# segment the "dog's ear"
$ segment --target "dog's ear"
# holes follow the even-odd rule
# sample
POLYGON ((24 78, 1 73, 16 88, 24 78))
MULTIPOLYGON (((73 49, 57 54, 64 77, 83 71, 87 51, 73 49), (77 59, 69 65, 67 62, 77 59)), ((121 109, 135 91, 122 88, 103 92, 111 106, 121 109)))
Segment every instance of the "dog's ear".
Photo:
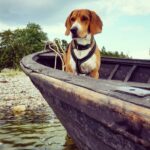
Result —
POLYGON ((73 13, 73 10, 67 18, 65 23, 66 29, 65 35, 69 35, 70 33, 71 24, 71 20, 70 19, 73 13))
POLYGON ((91 34, 93 35, 101 32, 102 30, 103 23, 102 22, 100 18, 94 11, 90 11, 90 22, 89 29, 91 34))

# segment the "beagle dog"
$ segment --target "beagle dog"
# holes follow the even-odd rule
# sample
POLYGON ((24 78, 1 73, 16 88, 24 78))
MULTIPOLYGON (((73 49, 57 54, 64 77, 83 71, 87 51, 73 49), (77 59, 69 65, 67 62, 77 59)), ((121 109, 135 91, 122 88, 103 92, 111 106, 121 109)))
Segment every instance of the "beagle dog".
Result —
POLYGON ((78 9, 80 10, 75 10, 71 12, 71 13, 68 17, 65 24, 66 28, 66 33, 64 34, 69 35, 71 31, 72 40, 67 49, 67 51, 65 55, 64 56, 65 67, 65 71, 68 72, 75 74, 84 74, 94 78, 97 79, 99 78, 100 58, 100 51, 94 39, 94 35, 101 32, 103 24, 99 16, 93 11, 92 11, 85 9, 78 9))

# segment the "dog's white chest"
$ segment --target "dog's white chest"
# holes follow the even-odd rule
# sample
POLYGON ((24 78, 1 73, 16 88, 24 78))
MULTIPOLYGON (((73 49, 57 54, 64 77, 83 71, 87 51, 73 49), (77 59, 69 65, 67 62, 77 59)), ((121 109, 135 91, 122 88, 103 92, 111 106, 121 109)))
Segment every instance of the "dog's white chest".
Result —
MULTIPOLYGON (((80 68, 83 74, 84 72, 86 74, 90 72, 96 68, 96 56, 94 53, 91 57, 80 65, 80 68)), ((74 49, 74 52, 77 58, 79 59, 83 58, 88 55, 88 54, 91 49, 89 49, 81 51, 74 49)), ((74 73, 76 73, 77 72, 76 63, 74 60, 72 56, 71 55, 70 63, 74 73)))

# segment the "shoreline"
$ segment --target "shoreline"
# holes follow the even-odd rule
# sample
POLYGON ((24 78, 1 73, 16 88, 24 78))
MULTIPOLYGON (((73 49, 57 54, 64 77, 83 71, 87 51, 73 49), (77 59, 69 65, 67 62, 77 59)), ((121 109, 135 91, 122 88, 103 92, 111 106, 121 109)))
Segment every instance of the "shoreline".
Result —
POLYGON ((0 120, 2 120, 0 124, 4 124, 2 122, 6 122, 12 120, 17 120, 15 119, 20 118, 25 122, 32 121, 36 122, 45 121, 46 122, 50 120, 53 115, 55 119, 55 116, 53 112, 38 90, 36 89, 28 77, 21 71, 9 69, 4 69, 0 74, 0 120))

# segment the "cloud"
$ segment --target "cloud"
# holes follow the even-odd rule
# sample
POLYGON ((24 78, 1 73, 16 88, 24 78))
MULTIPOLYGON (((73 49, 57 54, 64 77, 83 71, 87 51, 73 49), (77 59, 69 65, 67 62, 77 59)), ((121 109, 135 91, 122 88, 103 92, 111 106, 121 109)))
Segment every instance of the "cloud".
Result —
POLYGON ((142 56, 142 52, 134 52, 137 50, 145 49, 145 53, 143 53, 143 57, 146 57, 147 53, 146 49, 149 49, 149 31, 150 22, 148 21, 150 13, 150 0, 85 0, 87 1, 80 0, 76 1, 64 0, 24 0, 26 1, 20 0, 0 0, 0 31, 8 29, 24 28, 28 22, 34 22, 40 24, 44 32, 48 33, 50 41, 56 37, 60 38, 64 38, 70 41, 70 37, 66 37, 64 34, 65 30, 64 21, 65 23, 66 18, 73 9, 80 8, 84 8, 94 10, 101 18, 103 22, 104 26, 102 34, 98 35, 97 41, 99 40, 100 45, 103 45, 109 48, 109 50, 114 50, 125 49, 130 51, 130 54, 135 55, 142 56), (129 40, 123 40, 127 38, 129 40))
POLYGON ((125 26, 120 29, 124 32, 145 32, 146 30, 144 27, 139 25, 135 26, 131 25, 133 26, 129 25, 131 26, 125 26))
POLYGON ((125 16, 133 16, 146 15, 150 15, 150 0, 114 0, 95 0, 88 2, 87 1, 80 4, 74 7, 77 8, 86 8, 91 9, 97 12, 99 16, 101 16, 103 21, 106 26, 110 26, 114 24, 120 17, 125 16))
POLYGON ((42 26, 42 27, 44 31, 44 32, 48 33, 48 35, 50 39, 50 40, 56 37, 59 37, 64 35, 65 31, 65 27, 63 23, 57 23, 59 24, 52 25, 48 26, 50 25, 46 25, 42 26))
POLYGON ((76 8, 88 8, 94 10, 101 16, 105 23, 105 25, 110 25, 117 20, 120 16, 125 15, 146 15, 150 14, 150 1, 148 0, 106 0, 88 0, 84 1, 56 0, 24 0, 26 1, 18 0, 1 0, 0 3, 0 21, 1 21, 12 24, 17 25, 25 24, 29 22, 36 22, 41 24, 43 23, 52 24, 60 22, 65 20, 66 16, 70 13, 70 11, 76 8))
POLYGON ((84 2, 79 6, 83 7, 90 8, 95 10, 100 13, 100 12, 104 14, 105 15, 107 15, 113 13, 122 13, 120 14, 124 13, 126 15, 149 15, 150 13, 150 1, 148 0, 114 0, 116 1, 112 0, 94 0, 91 2, 84 2))
POLYGON ((13 24, 22 24, 26 23, 30 21, 41 22, 39 23, 46 22, 52 22, 60 20, 58 19, 63 17, 60 15, 60 12, 64 9, 66 9, 62 6, 67 6, 71 2, 55 0, 24 0, 26 1, 18 0, 3 0, 5 1, 0 1, 0 19, 1 21, 13 24))
POLYGON ((120 7, 121 9, 119 10, 126 14, 129 15, 149 15, 150 13, 150 1, 148 0, 141 0, 143 1, 139 0, 127 0, 129 1, 124 1, 124 3, 121 3, 120 6, 122 7, 120 7))
POLYGON ((16 25, 9 24, 2 22, 0 22, 0 32, 6 30, 10 29, 11 30, 15 30, 17 28, 24 28, 26 26, 24 25, 20 25, 19 27, 16 25))

